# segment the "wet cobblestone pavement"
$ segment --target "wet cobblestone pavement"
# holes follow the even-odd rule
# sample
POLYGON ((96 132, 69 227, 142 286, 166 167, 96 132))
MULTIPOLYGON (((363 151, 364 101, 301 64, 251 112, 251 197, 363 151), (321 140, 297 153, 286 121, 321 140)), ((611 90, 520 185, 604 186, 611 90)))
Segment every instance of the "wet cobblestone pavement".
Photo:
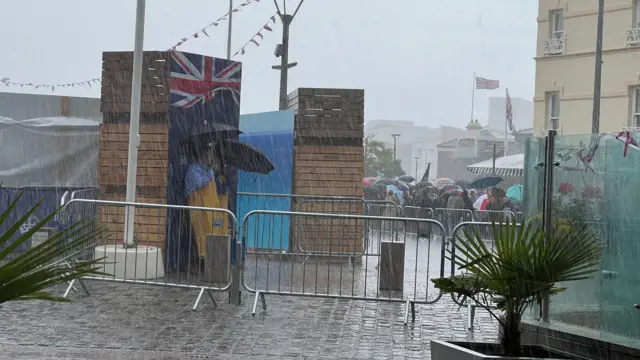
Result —
POLYGON ((76 293, 71 295, 74 303, 54 303, 32 302, 5 304, 0 310, 0 352, 3 358, 24 359, 299 359, 429 359, 429 340, 434 339, 456 339, 495 340, 496 326, 485 311, 477 311, 474 333, 466 332, 466 314, 445 295, 437 304, 416 306, 416 321, 405 327, 403 323, 404 304, 279 296, 266 296, 268 310, 252 316, 253 295, 244 293, 242 306, 227 305, 227 294, 215 294, 220 304, 216 310, 205 295, 197 311, 190 310, 199 292, 190 290, 87 281, 91 296, 76 293))

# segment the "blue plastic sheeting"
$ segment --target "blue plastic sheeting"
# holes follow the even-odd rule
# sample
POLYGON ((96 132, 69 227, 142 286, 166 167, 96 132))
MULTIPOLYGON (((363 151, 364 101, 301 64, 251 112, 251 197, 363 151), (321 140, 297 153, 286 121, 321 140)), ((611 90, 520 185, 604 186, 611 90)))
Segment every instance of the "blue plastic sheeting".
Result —
MULTIPOLYGON (((238 188, 240 192, 280 194, 290 194, 293 176, 293 131, 278 132, 246 133, 241 135, 240 140, 248 143, 261 150, 271 160, 275 167, 274 171, 267 175, 239 172, 238 188)), ((249 222, 247 231, 244 235, 248 248, 254 248, 276 250, 288 250, 290 241, 289 236, 290 222, 288 217, 279 217, 273 221, 269 218, 261 217, 261 222, 255 221, 259 218, 254 216, 249 222)), ((238 202, 237 217, 241 227, 245 215, 252 210, 268 210, 291 211, 290 197, 254 197, 238 196, 238 202)))

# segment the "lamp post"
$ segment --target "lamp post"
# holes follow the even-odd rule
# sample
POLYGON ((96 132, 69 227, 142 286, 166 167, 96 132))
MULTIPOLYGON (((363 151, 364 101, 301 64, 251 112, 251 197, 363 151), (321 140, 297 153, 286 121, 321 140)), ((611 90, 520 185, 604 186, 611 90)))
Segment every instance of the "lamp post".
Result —
POLYGON ((294 18, 298 12, 304 0, 300 1, 293 14, 287 14, 286 7, 286 0, 283 3, 283 11, 281 12, 278 2, 274 0, 274 2, 277 12, 277 14, 280 18, 283 26, 282 43, 277 45, 275 51, 274 55, 281 58, 281 64, 272 66, 272 69, 280 71, 279 107, 279 110, 287 110, 287 94, 288 74, 288 70, 296 66, 297 62, 289 63, 289 42, 290 26, 294 18))
POLYGON ((396 160, 396 153, 397 137, 399 137, 402 135, 400 134, 391 134, 391 135, 393 138, 393 159, 396 160))

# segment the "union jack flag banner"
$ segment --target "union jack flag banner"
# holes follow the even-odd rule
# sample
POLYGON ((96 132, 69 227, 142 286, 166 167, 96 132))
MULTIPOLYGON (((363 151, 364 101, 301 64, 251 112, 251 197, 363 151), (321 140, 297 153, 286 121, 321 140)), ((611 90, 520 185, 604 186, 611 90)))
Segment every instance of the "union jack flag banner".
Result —
POLYGON ((513 110, 511 101, 508 90, 507 88, 506 93, 506 120, 510 131, 514 132, 515 128, 513 124, 513 110))
POLYGON ((208 102, 215 98, 217 92, 226 91, 232 92, 235 103, 239 103, 241 84, 241 63, 229 60, 210 57, 202 55, 173 51, 172 56, 170 84, 170 105, 178 107, 189 108, 200 102, 208 102))
POLYGON ((476 89, 481 89, 490 90, 497 89, 500 87, 499 82, 499 80, 493 80, 475 76, 476 89))

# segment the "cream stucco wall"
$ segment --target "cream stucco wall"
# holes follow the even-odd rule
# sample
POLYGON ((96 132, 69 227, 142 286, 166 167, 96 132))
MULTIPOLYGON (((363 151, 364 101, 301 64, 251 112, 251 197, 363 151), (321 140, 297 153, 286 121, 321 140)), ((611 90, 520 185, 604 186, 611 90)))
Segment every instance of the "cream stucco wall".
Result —
MULTIPOLYGON (((595 54, 598 0, 539 0, 539 10, 534 107, 534 129, 536 134, 547 128, 547 117, 546 92, 558 91, 560 95, 560 124, 563 134, 590 133, 591 129, 595 64, 595 54), (544 41, 550 37, 549 11, 562 8, 564 12, 565 51, 563 55, 544 56, 544 41)), ((608 132, 619 131, 622 127, 629 126, 631 116, 630 87, 640 85, 640 46, 632 47, 626 45, 626 33, 633 25, 634 0, 606 0, 605 7, 603 42, 603 56, 601 100, 600 132, 608 132)))

